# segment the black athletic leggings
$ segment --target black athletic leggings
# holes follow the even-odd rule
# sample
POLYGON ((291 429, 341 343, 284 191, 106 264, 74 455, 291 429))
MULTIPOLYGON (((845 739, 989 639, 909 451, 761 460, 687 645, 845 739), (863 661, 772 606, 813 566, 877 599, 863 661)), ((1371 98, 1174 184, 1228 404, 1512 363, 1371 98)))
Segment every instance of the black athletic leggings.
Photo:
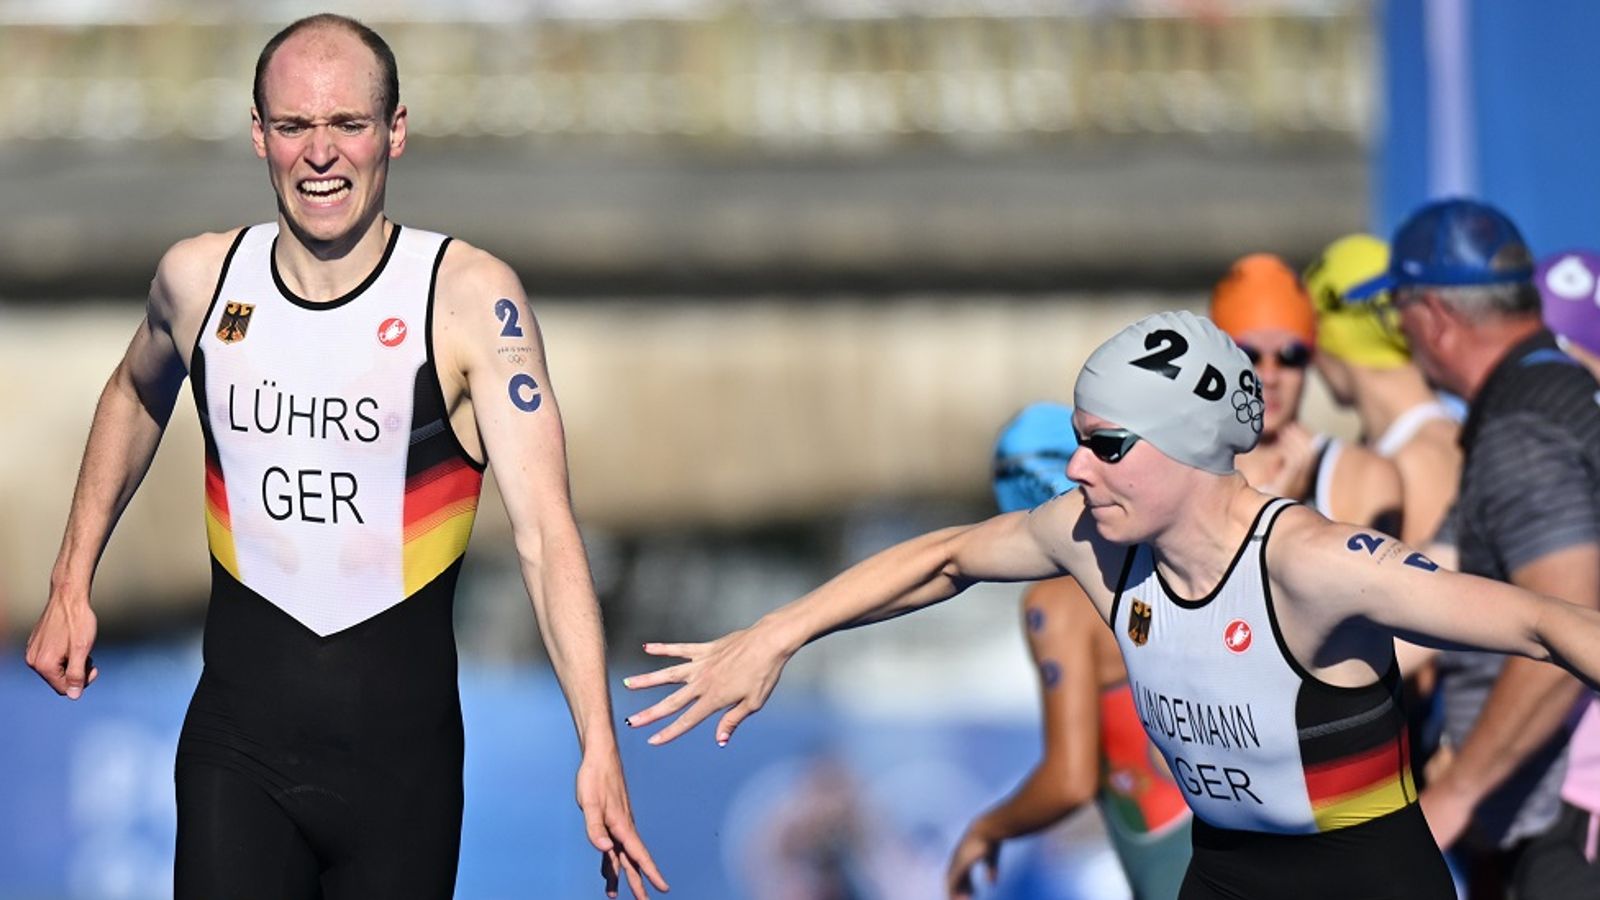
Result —
POLYGON ((378 616, 332 636, 319 637, 249 590, 216 572, 205 637, 205 666, 180 735, 175 773, 178 821, 175 885, 177 900, 447 900, 453 895, 462 821, 464 748, 448 590, 425 589, 378 616))
POLYGON ((220 900, 258 898, 280 900, 359 900, 363 898, 415 898, 419 900, 446 900, 453 895, 459 844, 460 805, 437 797, 426 811, 422 797, 403 803, 377 803, 381 807, 411 806, 410 814, 384 816, 356 815, 344 798, 307 786, 268 792, 253 779, 212 763, 181 761, 177 770, 178 828, 174 894, 177 900, 220 900))
POLYGON ((1363 824, 1330 832, 1308 835, 1282 835, 1221 830, 1196 819, 1193 826, 1194 852, 1178 900, 1444 900, 1457 898, 1449 873, 1417 804, 1411 806, 1363 824))

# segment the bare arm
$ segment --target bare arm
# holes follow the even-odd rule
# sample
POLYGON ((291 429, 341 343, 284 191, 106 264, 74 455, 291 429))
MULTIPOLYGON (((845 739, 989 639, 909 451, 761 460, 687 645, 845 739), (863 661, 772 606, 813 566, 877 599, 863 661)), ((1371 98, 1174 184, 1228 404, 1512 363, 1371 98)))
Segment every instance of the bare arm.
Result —
POLYGON ((896 545, 850 568, 805 597, 778 610, 767 617, 791 654, 812 639, 843 627, 885 620, 943 601, 981 581, 1034 581, 1076 572, 1089 587, 1098 607, 1108 610, 1114 587, 1109 576, 1102 572, 1094 549, 1099 543, 1083 513, 1082 493, 1073 490, 1034 510, 1000 515, 978 524, 938 530, 896 545))
POLYGON ((1084 513, 1081 493, 1073 490, 1030 512, 1004 514, 975 525, 941 530, 907 541, 876 554, 748 627, 704 644, 647 644, 645 650, 655 655, 684 658, 689 661, 626 680, 633 690, 671 683, 684 685, 651 707, 628 718, 630 726, 641 726, 682 711, 676 720, 650 738, 652 744, 676 738, 718 710, 727 709, 715 734, 719 744, 725 744, 740 721, 760 708, 773 690, 788 659, 809 641, 850 624, 893 617, 949 598, 976 581, 1025 581, 1075 573, 1103 614, 1110 607, 1116 573, 1107 571, 1101 560, 1123 559, 1100 541, 1084 513))
POLYGON ((1023 602, 1030 653, 1040 678, 1044 745, 1044 757, 1016 793, 985 816, 991 836, 1005 840, 1045 828, 1092 800, 1098 787, 1099 693, 1095 636, 1106 628, 1080 587, 1072 579, 1053 579, 1031 588, 1023 602))
POLYGON ((57 560, 52 570, 49 599, 28 641, 26 662, 58 693, 76 700, 97 674, 87 663, 98 626, 89 599, 95 569, 116 524, 148 470, 186 374, 189 352, 231 236, 206 235, 176 244, 162 259, 150 289, 145 313, 125 353, 102 392, 95 411, 57 560))
POLYGON ((636 896, 645 896, 640 871, 662 891, 668 888, 634 829, 612 723, 601 618, 585 552, 571 506, 563 427, 548 373, 541 333, 518 279, 505 264, 468 245, 452 245, 441 268, 436 325, 441 378, 452 381, 445 394, 470 398, 472 417, 495 474, 510 520, 519 564, 552 665, 567 700, 583 755, 578 778, 578 797, 592 841, 609 863, 608 890, 619 873, 626 875, 636 896))
MULTIPOLYGON (((1335 524, 1308 514, 1296 517, 1269 549, 1276 580, 1285 586, 1285 598, 1315 655, 1362 655, 1376 668, 1383 635, 1369 635, 1367 641, 1349 642, 1349 632, 1370 627, 1425 646, 1473 648, 1528 657, 1509 660, 1493 693, 1501 708, 1483 712, 1465 770, 1452 776, 1454 764, 1422 795, 1423 809, 1436 840, 1447 848, 1464 829, 1479 798, 1499 782, 1545 739, 1571 708, 1573 693, 1559 682, 1571 681, 1561 670, 1535 661, 1554 661, 1593 686, 1600 682, 1600 612, 1515 586, 1446 570, 1393 538, 1335 524), (1334 637, 1344 633, 1342 645, 1334 637)), ((1600 564, 1600 558, 1590 557, 1588 569, 1600 564)), ((1320 665, 1337 664, 1339 659, 1322 659, 1320 665)))
POLYGON ((1080 587, 1072 579, 1054 579, 1031 587, 1023 599, 1025 629, 1032 658, 1040 677, 1043 718, 1044 752, 1040 761, 1012 794, 973 822, 956 847, 946 877, 951 898, 971 897, 971 866, 984 859, 993 879, 1001 842, 1046 828, 1093 799, 1099 782, 1098 755, 1099 727, 1096 634, 1106 628, 1080 587))
POLYGON ((476 426, 508 512, 518 561, 551 662, 567 699, 581 746, 613 741, 600 615, 570 500, 564 433, 558 403, 548 376, 541 333, 515 273, 484 252, 459 244, 451 246, 440 272, 440 308, 436 325, 440 366, 442 378, 458 377, 473 414, 468 427, 476 426), (515 305, 518 336, 500 336, 507 324, 496 318, 496 305, 503 299, 515 305))
POLYGON ((1484 578, 1449 571, 1394 538, 1326 520, 1304 511, 1289 521, 1288 515, 1268 551, 1276 582, 1281 583, 1296 611, 1323 638, 1342 625, 1361 623, 1425 646, 1481 649, 1558 663, 1591 685, 1600 684, 1600 611, 1583 608, 1554 597, 1484 578))

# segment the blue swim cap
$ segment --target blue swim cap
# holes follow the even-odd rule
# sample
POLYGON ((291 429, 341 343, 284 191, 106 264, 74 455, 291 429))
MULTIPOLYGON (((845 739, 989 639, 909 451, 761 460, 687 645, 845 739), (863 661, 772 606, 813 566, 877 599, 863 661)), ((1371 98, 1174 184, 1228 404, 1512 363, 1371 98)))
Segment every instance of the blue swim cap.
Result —
POLYGON ((993 463, 993 489, 1001 512, 1031 509, 1077 486, 1066 474, 1066 466, 1078 444, 1072 420, 1072 409, 1059 403, 1038 402, 1025 407, 1004 426, 996 442, 993 463))

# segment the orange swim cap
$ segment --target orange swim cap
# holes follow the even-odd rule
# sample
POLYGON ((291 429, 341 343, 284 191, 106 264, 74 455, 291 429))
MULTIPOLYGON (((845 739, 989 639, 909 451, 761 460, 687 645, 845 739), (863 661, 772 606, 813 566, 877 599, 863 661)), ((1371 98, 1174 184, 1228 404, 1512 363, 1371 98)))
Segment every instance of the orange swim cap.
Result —
POLYGON ((1255 329, 1274 328, 1291 332, 1310 344, 1315 340, 1316 330, 1313 306, 1294 271, 1280 258, 1271 254, 1259 253, 1246 256, 1235 262, 1227 274, 1213 289, 1209 316, 1219 328, 1233 337, 1255 329))

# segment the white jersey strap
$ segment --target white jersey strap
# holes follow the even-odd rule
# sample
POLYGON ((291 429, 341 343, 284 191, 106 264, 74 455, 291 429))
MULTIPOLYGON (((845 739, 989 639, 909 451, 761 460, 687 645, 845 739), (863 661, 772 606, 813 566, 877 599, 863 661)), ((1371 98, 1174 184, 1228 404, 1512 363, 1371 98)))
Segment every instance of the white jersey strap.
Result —
POLYGON ((1438 401, 1431 401, 1414 406, 1402 413, 1373 445, 1374 451, 1386 458, 1391 458, 1414 437, 1421 428, 1430 422, 1441 419, 1459 422, 1457 415, 1451 408, 1438 401))
POLYGON ((1329 519, 1333 519, 1334 474, 1344 446, 1343 441, 1329 435, 1318 435, 1319 457, 1315 483, 1315 491, 1312 500, 1317 511, 1329 519))

